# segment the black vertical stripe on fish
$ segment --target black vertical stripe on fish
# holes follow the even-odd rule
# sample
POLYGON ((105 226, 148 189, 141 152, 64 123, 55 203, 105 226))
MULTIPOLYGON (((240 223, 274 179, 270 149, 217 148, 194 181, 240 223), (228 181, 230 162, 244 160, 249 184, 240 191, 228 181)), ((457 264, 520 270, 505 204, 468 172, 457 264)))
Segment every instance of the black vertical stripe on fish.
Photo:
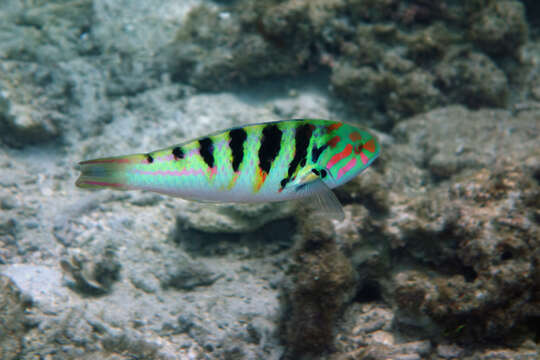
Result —
POLYGON ((176 160, 183 159, 185 155, 183 150, 182 148, 177 146, 178 147, 173 148, 172 153, 175 159, 176 160))
POLYGON ((232 154, 232 167, 234 172, 237 172, 241 163, 242 163, 244 156, 244 144, 247 138, 247 133, 243 128, 234 129, 229 131, 230 142, 229 144, 232 154))
POLYGON ((273 124, 272 125, 268 125, 263 128, 262 133, 261 145, 258 152, 259 165, 260 169, 268 174, 270 171, 273 162, 278 155, 281 148, 281 143, 283 132, 279 129, 277 125, 273 124))
POLYGON ((322 153, 328 146, 328 144, 324 144, 322 147, 313 146, 311 157, 312 155, 312 162, 315 163, 319 160, 318 159, 322 153))
POLYGON ((200 150, 199 149, 200 154, 207 165, 211 168, 214 166, 214 160, 213 149, 214 151, 213 141, 208 137, 206 137, 199 140, 200 150))
POLYGON ((295 137, 295 154, 292 160, 289 165, 287 178, 283 179, 281 182, 281 186, 283 189, 288 182, 289 182, 296 170, 299 164, 305 160, 311 137, 313 133, 315 127, 310 124, 303 124, 296 128, 295 137))

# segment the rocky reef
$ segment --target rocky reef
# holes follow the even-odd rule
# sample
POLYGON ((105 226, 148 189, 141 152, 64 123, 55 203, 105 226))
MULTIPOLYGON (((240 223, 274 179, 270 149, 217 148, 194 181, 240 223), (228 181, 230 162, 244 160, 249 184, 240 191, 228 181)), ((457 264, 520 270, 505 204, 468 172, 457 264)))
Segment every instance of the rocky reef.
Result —
POLYGON ((426 1, 422 0, 255 0, 115 1, 108 0, 38 1, 7 0, 0 2, 0 282, 0 359, 390 359, 538 359, 540 322, 540 23, 540 6, 533 0, 426 1), (304 203, 238 205, 197 203, 141 192, 83 191, 74 187, 76 162, 96 156, 149 151, 235 125, 299 117, 331 118, 371 127, 382 143, 382 155, 363 175, 334 191, 346 210, 343 223, 319 217, 304 203))
POLYGON ((202 90, 228 89, 235 84, 253 82, 263 79, 321 72, 329 73, 333 94, 351 105, 360 116, 371 118, 372 124, 388 128, 403 118, 447 104, 460 103, 472 108, 489 107, 504 107, 515 79, 523 73, 520 68, 520 49, 527 42, 529 29, 524 4, 518 1, 474 1, 459 3, 448 1, 399 1, 343 0, 321 1, 296 0, 282 1, 264 1, 238 0, 227 6, 211 6, 204 4, 193 9, 186 25, 180 29, 174 41, 167 48, 166 63, 175 77, 202 90))

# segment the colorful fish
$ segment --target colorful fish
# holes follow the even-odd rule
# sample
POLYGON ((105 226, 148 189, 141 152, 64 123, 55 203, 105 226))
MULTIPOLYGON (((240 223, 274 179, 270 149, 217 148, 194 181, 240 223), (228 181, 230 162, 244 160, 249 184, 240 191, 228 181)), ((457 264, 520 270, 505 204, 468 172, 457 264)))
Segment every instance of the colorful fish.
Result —
POLYGON ((77 187, 86 188, 141 189, 199 201, 226 202, 255 202, 278 201, 313 196, 319 201, 320 209, 341 220, 344 216, 340 203, 330 189, 346 183, 368 167, 380 153, 380 146, 376 138, 367 131, 351 125, 327 120, 298 119, 248 125, 232 128, 177 145, 148 153, 95 159, 79 163, 80 176, 76 182, 77 187))

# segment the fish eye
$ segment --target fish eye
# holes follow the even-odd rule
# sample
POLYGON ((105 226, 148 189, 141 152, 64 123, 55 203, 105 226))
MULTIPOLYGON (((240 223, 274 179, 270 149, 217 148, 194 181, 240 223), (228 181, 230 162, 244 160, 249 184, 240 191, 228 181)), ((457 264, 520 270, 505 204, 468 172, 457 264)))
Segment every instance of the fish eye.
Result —
POLYGON ((325 178, 327 175, 327 171, 323 169, 321 169, 320 174, 321 178, 325 178))

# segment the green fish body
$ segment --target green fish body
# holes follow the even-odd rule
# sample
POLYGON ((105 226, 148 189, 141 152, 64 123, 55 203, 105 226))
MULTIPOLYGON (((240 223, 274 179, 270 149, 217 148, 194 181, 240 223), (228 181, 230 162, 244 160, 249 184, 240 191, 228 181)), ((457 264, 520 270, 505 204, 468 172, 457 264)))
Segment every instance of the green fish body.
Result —
POLYGON ((260 202, 285 200, 332 192, 324 190, 336 187, 349 181, 369 166, 379 154, 380 146, 376 138, 367 131, 348 124, 326 120, 299 119, 246 125, 219 132, 177 145, 148 153, 88 160, 79 163, 80 176, 76 182, 77 187, 87 188, 140 189, 194 200, 218 202, 260 202))

